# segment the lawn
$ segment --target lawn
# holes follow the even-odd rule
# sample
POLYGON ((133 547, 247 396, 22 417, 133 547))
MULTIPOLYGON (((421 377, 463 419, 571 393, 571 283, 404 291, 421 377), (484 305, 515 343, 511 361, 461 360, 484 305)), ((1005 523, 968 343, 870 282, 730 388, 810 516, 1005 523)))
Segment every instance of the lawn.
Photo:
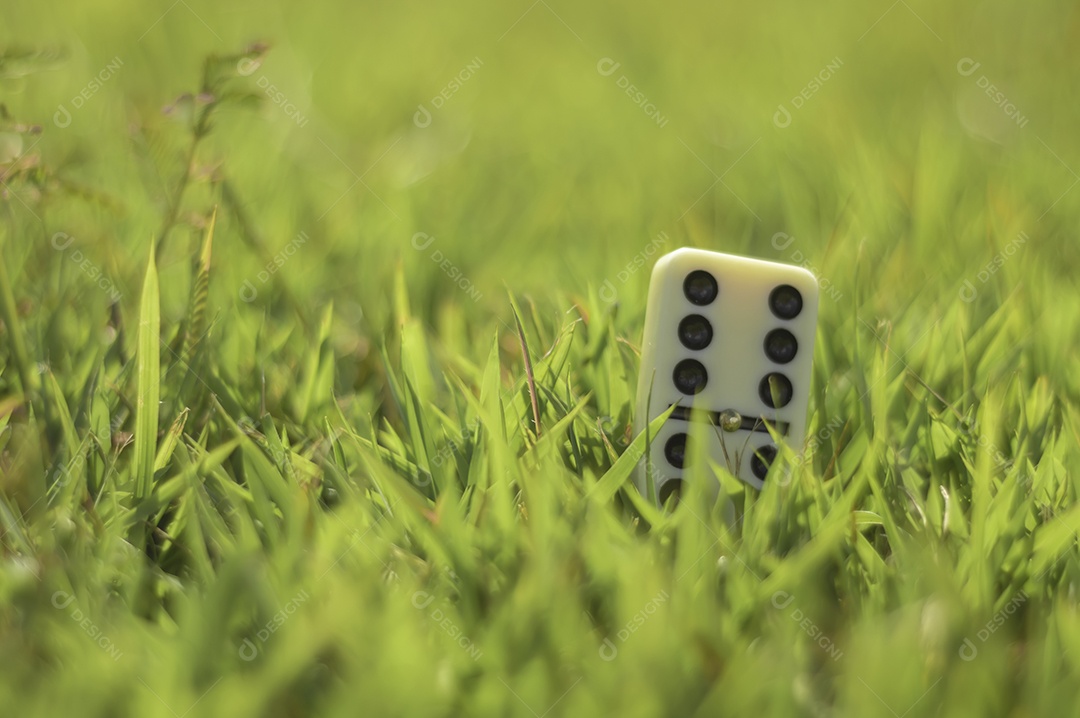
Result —
POLYGON ((418 3, 10 1, 0 21, 0 716, 714 716, 1026 716, 1071 714, 1080 700, 1080 504, 1080 292, 1080 188, 1079 11, 1075 4, 901 0, 739 3, 418 3), (636 492, 629 474, 645 443, 631 431, 649 270, 660 255, 685 245, 804 265, 820 277, 821 297, 807 443, 788 450, 760 493, 715 466, 701 466, 678 506, 655 507, 636 492))

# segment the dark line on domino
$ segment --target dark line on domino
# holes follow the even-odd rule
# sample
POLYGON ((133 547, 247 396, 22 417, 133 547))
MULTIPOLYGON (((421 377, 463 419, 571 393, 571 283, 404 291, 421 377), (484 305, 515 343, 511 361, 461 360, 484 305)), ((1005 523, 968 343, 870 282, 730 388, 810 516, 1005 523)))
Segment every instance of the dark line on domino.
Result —
MULTIPOLYGON (((764 419, 747 417, 741 415, 741 424, 738 430, 746 430, 754 432, 768 433, 767 423, 764 419)), ((691 409, 683 406, 676 406, 670 417, 671 419, 690 422, 691 409)), ((720 417, 721 412, 716 411, 700 410, 711 424, 715 426, 721 426, 720 417)), ((778 422, 771 424, 779 434, 787 436, 789 428, 789 422, 778 422)))

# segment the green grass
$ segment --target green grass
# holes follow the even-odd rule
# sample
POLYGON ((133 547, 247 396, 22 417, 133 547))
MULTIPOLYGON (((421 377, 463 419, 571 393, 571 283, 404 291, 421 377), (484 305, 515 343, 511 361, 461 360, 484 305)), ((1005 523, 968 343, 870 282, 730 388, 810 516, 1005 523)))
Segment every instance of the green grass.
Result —
POLYGON ((5 7, 0 39, 0 709, 4 716, 413 715, 1059 716, 1080 702, 1080 614, 1077 609, 1080 448, 1079 190, 1078 11, 1070 4, 875 2, 731 4, 370 4, 65 3, 51 7, 20 0, 5 7), (692 491, 675 510, 651 508, 627 480, 644 443, 630 435, 648 271, 658 254, 684 244, 810 265, 823 280, 808 446, 788 485, 775 478, 758 494, 719 470, 720 501, 692 491))

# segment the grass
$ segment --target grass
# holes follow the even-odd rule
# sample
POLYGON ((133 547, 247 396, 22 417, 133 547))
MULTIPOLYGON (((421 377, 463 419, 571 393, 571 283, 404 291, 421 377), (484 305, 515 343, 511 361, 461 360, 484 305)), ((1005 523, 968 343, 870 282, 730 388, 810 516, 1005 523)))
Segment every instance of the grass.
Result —
POLYGON ((784 2, 758 7, 681 2, 654 8, 608 4, 225 6, 199 1, 136 8, 108 0, 46 8, 20 0, 4 10, 0 57, 0 706, 14 716, 633 715, 1058 715, 1080 700, 1077 528, 1080 462, 1078 179, 1077 10, 1069 4, 784 2), (686 244, 808 265, 824 280, 808 444, 791 477, 753 492, 719 469, 720 500, 694 490, 674 510, 651 507, 627 480, 645 444, 630 434, 648 270, 660 253, 686 244))

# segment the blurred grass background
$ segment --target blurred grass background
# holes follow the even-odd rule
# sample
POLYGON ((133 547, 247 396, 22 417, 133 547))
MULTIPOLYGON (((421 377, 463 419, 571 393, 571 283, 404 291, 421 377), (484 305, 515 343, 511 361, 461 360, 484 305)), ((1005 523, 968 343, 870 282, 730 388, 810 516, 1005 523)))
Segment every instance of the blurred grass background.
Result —
POLYGON ((1076 704, 1080 628, 1076 611, 1077 344, 1078 104, 1069 92, 1080 67, 1080 14, 1073 3, 773 2, 754 4, 393 3, 16 3, 3 9, 0 75, 0 254, 11 290, 0 341, 0 668, 0 703, 16 715, 351 715, 361 707, 377 715, 1043 715, 1076 704), (658 235, 665 251, 684 244, 810 265, 834 289, 822 298, 809 455, 792 484, 755 495, 722 478, 742 521, 697 495, 669 514, 649 509, 619 486, 651 256, 642 255, 658 235), (158 423, 152 493, 139 490, 137 406, 152 377, 135 369, 151 246, 160 283, 161 369, 158 423), (542 431, 536 433, 511 295, 517 303, 537 379, 542 431), (211 125, 191 154, 190 180, 177 204, 195 124, 212 104, 211 125), (211 254, 201 256, 213 208, 218 207, 211 254))

